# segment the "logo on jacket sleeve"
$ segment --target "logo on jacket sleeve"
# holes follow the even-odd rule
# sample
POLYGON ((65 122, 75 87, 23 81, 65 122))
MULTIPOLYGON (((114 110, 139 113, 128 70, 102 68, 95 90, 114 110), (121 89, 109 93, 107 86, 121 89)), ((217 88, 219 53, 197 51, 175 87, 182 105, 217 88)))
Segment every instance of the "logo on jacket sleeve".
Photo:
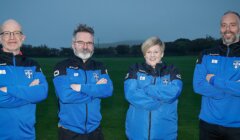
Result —
POLYGON ((233 62, 233 66, 236 70, 237 69, 240 67, 240 60, 236 60, 233 62))
POLYGON ((25 76, 30 79, 33 77, 33 73, 32 70, 24 70, 25 76))
POLYGON ((54 73, 54 77, 58 76, 60 74, 59 70, 55 70, 54 73))

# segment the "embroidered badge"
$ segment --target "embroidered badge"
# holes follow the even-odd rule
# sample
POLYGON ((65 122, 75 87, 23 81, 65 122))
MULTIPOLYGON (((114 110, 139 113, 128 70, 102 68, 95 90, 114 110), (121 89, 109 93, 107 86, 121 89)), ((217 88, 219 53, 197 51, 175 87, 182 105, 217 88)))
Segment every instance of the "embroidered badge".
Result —
POLYGON ((181 79, 181 75, 179 74, 177 74, 176 77, 180 79, 181 79))
POLYGON ((0 74, 6 74, 6 70, 0 70, 0 74))
POLYGON ((146 79, 145 76, 140 76, 139 80, 145 80, 146 79))
POLYGON ((163 76, 162 81, 162 82, 164 85, 168 85, 169 81, 169 79, 168 78, 164 78, 163 76))
POLYGON ((216 64, 218 63, 218 60, 216 59, 212 59, 211 63, 216 64))
POLYGON ((236 69, 238 69, 240 66, 240 61, 239 60, 235 60, 233 63, 233 67, 236 69))
POLYGON ((96 81, 99 81, 99 75, 97 73, 93 73, 93 76, 96 81))
POLYGON ((30 79, 33 77, 33 73, 32 70, 24 70, 25 76, 30 79))
POLYGON ((54 77, 58 76, 59 74, 59 70, 55 70, 54 73, 54 77))
POLYGON ((74 77, 80 76, 79 75, 79 73, 74 73, 74 77))
POLYGON ((129 73, 127 73, 125 77, 126 80, 129 76, 129 73))

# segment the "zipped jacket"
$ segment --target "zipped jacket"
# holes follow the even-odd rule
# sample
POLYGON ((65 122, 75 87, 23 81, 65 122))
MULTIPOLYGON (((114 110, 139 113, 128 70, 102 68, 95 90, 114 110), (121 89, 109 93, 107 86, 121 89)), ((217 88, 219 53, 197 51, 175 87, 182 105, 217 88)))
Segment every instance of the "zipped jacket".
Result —
POLYGON ((7 53, 0 50, 0 88, 7 87, 7 92, 0 91, 0 140, 35 140, 35 129, 34 127, 35 123, 36 107, 36 103, 46 99, 48 91, 48 85, 46 80, 37 62, 31 59, 27 58, 22 55, 15 55, 15 56, 11 53, 7 53), (40 84, 35 86, 29 86, 34 79, 39 79, 40 84))
POLYGON ((222 43, 218 46, 214 48, 203 51, 199 57, 195 68, 193 82, 194 91, 202 96, 202 100, 201 109, 200 113, 199 118, 211 124, 215 124, 227 127, 240 127, 240 108, 239 110, 240 102, 240 42, 238 42, 227 46, 222 43), (209 83, 206 79, 207 74, 214 74, 209 83))
POLYGON ((129 140, 170 140, 177 139, 177 125, 178 119, 177 110, 178 98, 180 94, 182 89, 182 85, 181 76, 176 68, 172 65, 168 65, 165 63, 157 64, 155 70, 149 65, 145 63, 137 64, 131 66, 125 80, 124 85, 125 97, 129 103, 129 108, 127 112, 126 125, 126 134, 129 140))
POLYGON ((54 78, 53 80, 60 107, 58 117, 59 115, 59 126, 77 133, 82 134, 87 134, 93 131, 99 127, 102 117, 100 112, 100 108, 101 98, 105 98, 111 96, 113 91, 113 87, 112 82, 108 74, 106 69, 102 63, 95 61, 91 59, 85 63, 78 57, 74 56, 74 57, 64 60, 56 65, 54 72, 54 78), (81 86, 80 92, 75 91, 69 86, 72 84, 80 84, 81 86), (102 78, 107 79, 107 84, 95 84, 102 78))

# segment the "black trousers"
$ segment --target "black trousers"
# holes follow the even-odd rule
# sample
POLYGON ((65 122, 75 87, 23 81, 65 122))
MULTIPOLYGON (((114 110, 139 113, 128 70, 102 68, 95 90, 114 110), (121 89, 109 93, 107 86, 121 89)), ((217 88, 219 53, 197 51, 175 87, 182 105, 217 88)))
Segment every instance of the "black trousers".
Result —
POLYGON ((200 120, 199 127, 200 132, 199 135, 199 140, 240 140, 240 128, 230 127, 225 127, 218 125, 210 124, 202 120, 200 120))
POLYGON ((58 131, 59 140, 104 140, 104 137, 101 130, 101 127, 99 127, 95 130, 92 132, 88 134, 82 134, 76 133, 70 130, 60 127, 59 126, 58 131))

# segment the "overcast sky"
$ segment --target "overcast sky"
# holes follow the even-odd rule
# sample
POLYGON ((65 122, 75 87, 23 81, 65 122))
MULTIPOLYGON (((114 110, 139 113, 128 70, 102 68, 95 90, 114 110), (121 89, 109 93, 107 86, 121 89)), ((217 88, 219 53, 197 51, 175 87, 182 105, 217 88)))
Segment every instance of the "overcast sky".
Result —
POLYGON ((179 38, 187 38, 189 39, 204 38, 208 35, 219 39, 219 27, 220 19, 224 12, 229 10, 233 10, 240 13, 240 0, 0 0, 0 21, 1 23, 7 19, 12 18, 17 20, 22 24, 24 33, 27 37, 25 43, 26 44, 38 45, 45 44, 51 47, 69 47, 71 43, 72 33, 76 26, 80 23, 85 23, 94 28, 95 32, 95 41, 99 41, 99 43, 106 43, 130 40, 144 40, 151 36, 159 36, 164 41, 173 41, 179 38))

